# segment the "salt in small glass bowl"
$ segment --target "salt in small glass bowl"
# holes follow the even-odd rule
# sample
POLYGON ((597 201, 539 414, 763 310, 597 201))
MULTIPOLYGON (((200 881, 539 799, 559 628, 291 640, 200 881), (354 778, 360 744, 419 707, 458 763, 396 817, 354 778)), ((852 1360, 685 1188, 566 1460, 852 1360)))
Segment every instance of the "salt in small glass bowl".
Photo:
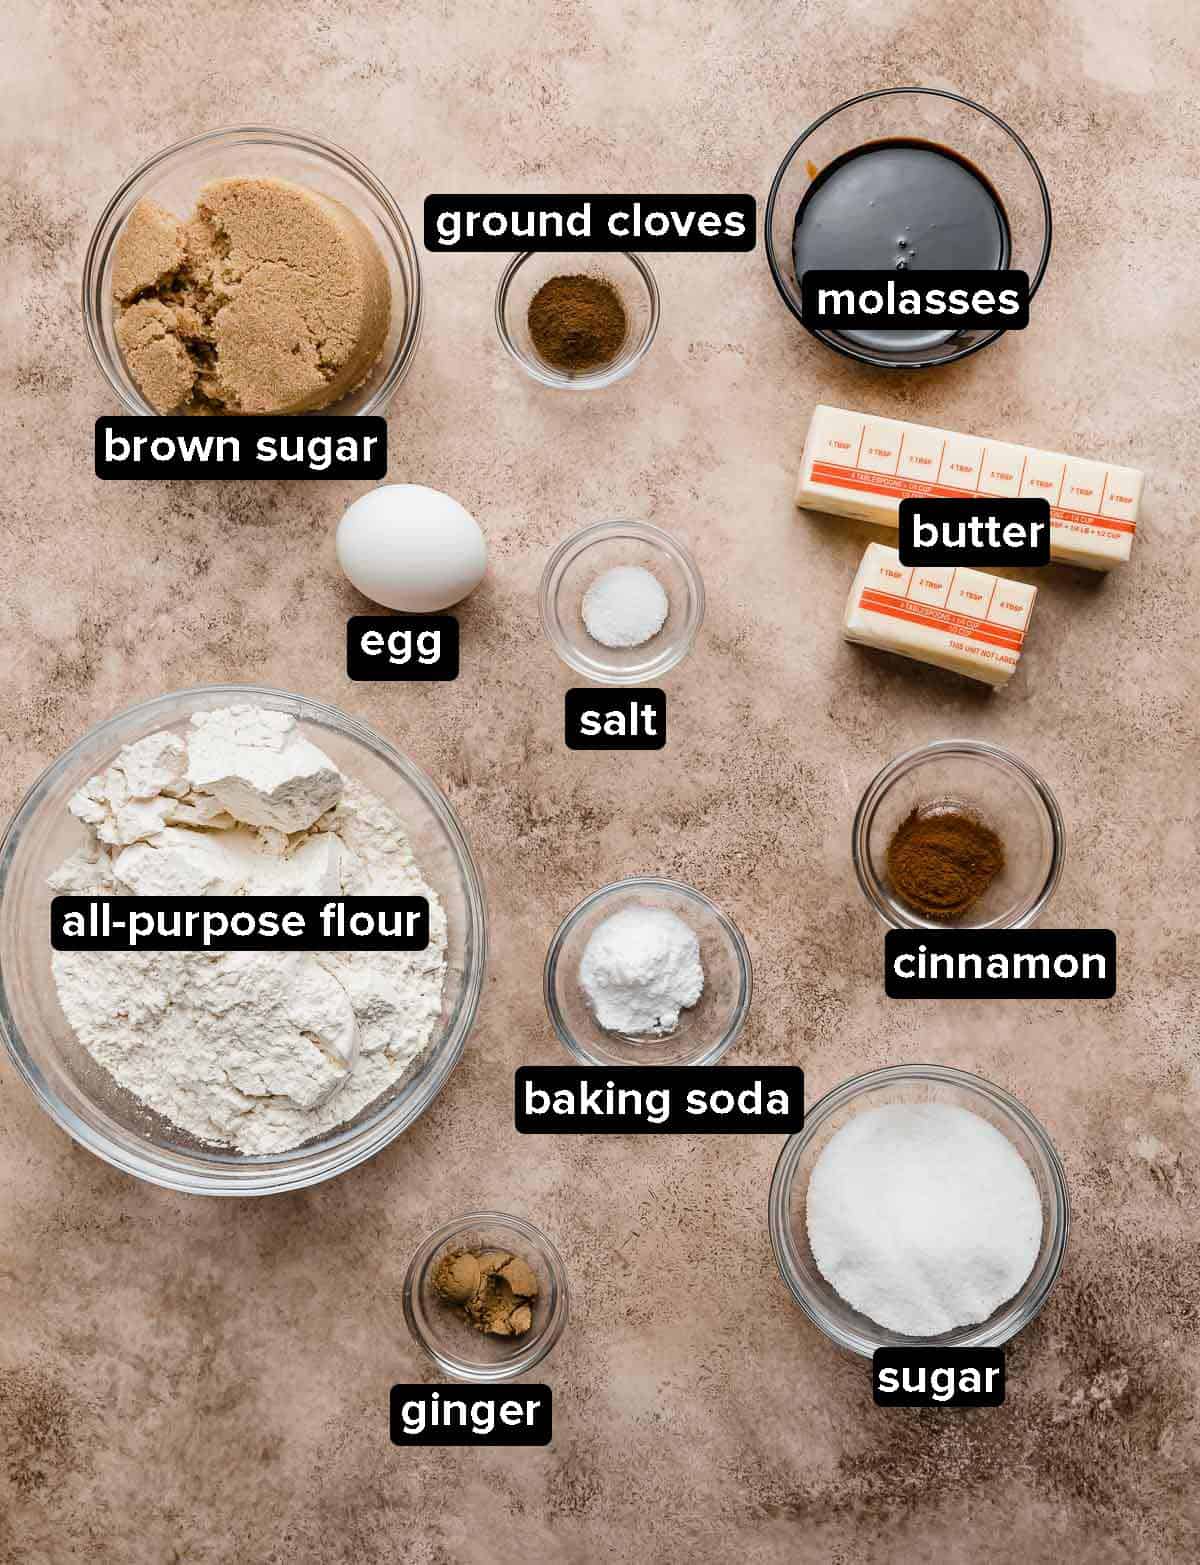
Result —
POLYGON ((569 536, 554 550, 546 564, 539 590, 539 608, 544 630, 554 650, 568 666, 596 683, 615 685, 644 685, 659 679, 678 664, 691 649, 704 617, 705 599, 702 578, 691 554, 675 536, 650 523, 621 519, 596 522, 569 536), (591 584, 604 572, 616 566, 640 566, 653 574, 666 592, 669 603, 668 617, 659 631, 642 645, 630 648, 607 648, 588 633, 582 617, 582 601, 591 584))
POLYGON ((534 380, 549 388, 582 391, 601 389, 629 375, 649 351, 660 320, 660 297, 654 276, 642 257, 632 252, 572 253, 537 251, 513 255, 500 278, 495 303, 495 322, 501 342, 514 361, 534 380), (547 362, 535 348, 528 326, 528 310, 535 295, 545 283, 558 276, 580 274, 605 279, 618 292, 626 313, 627 330, 625 339, 614 358, 588 370, 564 370, 547 362))
POLYGON ((562 1335, 569 1318, 569 1295, 566 1269, 562 1257, 547 1236, 526 1219, 495 1211, 470 1212, 440 1227, 420 1244, 410 1263, 403 1286, 403 1311, 414 1341, 447 1377, 481 1382, 504 1381, 531 1370, 549 1354, 562 1335), (442 1299, 433 1285, 434 1270, 443 1256, 456 1249, 500 1249, 525 1259, 537 1276, 540 1290, 533 1306, 531 1329, 518 1337, 504 1337, 478 1332, 456 1307, 442 1299))
POLYGON ((561 1042, 581 1063, 602 1067, 628 1065, 691 1066, 715 1064, 732 1047, 744 1026, 752 996, 752 966, 745 940, 730 919, 706 895, 683 883, 642 875, 615 882, 589 895, 563 920, 551 942, 544 967, 544 997, 550 1020, 561 1042), (607 918, 627 907, 663 908, 675 914, 698 935, 705 987, 697 1004, 682 1011, 676 1029, 668 1035, 629 1038, 600 1027, 587 1001, 579 980, 579 965, 591 935, 607 918))
POLYGON ((923 1345, 968 1348, 998 1347, 1012 1338, 1040 1313, 1054 1287, 1064 1260, 1070 1225, 1070 1203, 1064 1168, 1043 1126, 1014 1096, 978 1076, 948 1067, 918 1064, 887 1067, 855 1077, 837 1087, 806 1112, 803 1129, 788 1139, 777 1163, 770 1190, 768 1216, 770 1239, 781 1276, 804 1313, 837 1347, 868 1358, 880 1347, 923 1345), (882 1327, 846 1302, 820 1272, 813 1257, 807 1234, 807 1192, 814 1167, 831 1137, 859 1112, 894 1103, 941 1103, 976 1112, 1007 1137, 1031 1171, 1042 1203, 1043 1229, 1038 1256, 1024 1285, 985 1320, 928 1338, 913 1337, 882 1327))
POLYGON ((380 415, 412 365, 420 339, 423 301, 418 251, 401 210, 385 186, 353 154, 316 136, 268 126, 244 125, 207 132, 179 141, 146 160, 124 180, 103 211, 88 246, 83 269, 82 303, 86 335, 95 359, 126 411, 136 415, 158 417, 129 372, 116 339, 116 313, 111 280, 116 244, 131 212, 147 196, 185 220, 202 185, 211 179, 238 174, 277 176, 302 184, 340 202, 362 222, 382 253, 391 286, 391 318, 382 351, 363 384, 320 412, 331 415, 380 415))
POLYGON ((964 739, 948 739, 930 743, 895 758, 874 777, 863 794, 852 825, 852 858, 862 890, 883 921, 895 929, 1003 929, 1030 927, 1044 911, 1059 881, 1065 857, 1065 830, 1058 804, 1046 781, 1016 756, 987 742, 964 739), (909 905, 892 887, 887 870, 887 848, 896 830, 913 810, 930 805, 958 805, 977 815, 999 835, 1005 848, 1005 866, 966 917, 949 920, 928 920, 909 905))

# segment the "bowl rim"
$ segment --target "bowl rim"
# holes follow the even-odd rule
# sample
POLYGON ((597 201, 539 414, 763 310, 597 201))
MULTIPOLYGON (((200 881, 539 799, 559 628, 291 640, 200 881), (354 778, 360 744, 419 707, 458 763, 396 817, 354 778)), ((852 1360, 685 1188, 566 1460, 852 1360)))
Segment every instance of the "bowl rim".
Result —
POLYGON ((519 252, 511 257, 501 274, 495 295, 494 318, 500 341, 511 358, 536 381, 549 388, 572 391, 598 390, 615 383, 631 373, 646 355, 655 338, 661 318, 661 297, 655 277, 648 264, 639 253, 628 251, 598 251, 564 252, 569 260, 586 255, 622 255, 632 263, 645 286, 649 304, 649 320, 641 342, 628 358, 614 366, 602 367, 576 376, 555 370, 531 358, 520 349, 507 326, 507 301, 510 287, 520 267, 533 257, 557 252, 542 250, 519 252))
POLYGON ((902 753, 885 764, 867 784, 855 812, 851 828, 851 851, 856 877, 865 897, 883 922, 891 928, 923 930, 987 928, 991 929, 1020 929, 1032 926, 1047 906, 1057 887, 1066 859, 1065 825, 1055 794, 1042 776, 1014 753, 989 742, 961 737, 931 741, 902 753), (958 921, 950 924, 924 919, 891 907, 883 896, 879 877, 874 873, 868 849, 870 829, 877 809, 896 781, 926 760, 949 755, 981 756, 1016 774, 1029 784, 1043 809, 1050 828, 1052 844, 1049 866, 1041 890, 1019 918, 979 925, 958 921))
POLYGON ((579 527, 556 545, 546 562, 539 585, 538 600, 542 627, 554 651, 567 666, 597 684, 612 686, 635 686, 662 677, 676 667, 691 651, 704 621, 706 601, 703 579, 690 549, 677 536, 653 523, 635 519, 607 518, 579 527), (679 568, 688 586, 689 606, 678 640, 648 665, 629 670, 614 668, 584 656, 559 633, 554 606, 558 590, 569 566, 593 544, 620 538, 632 538, 652 546, 669 556, 679 568))
MULTIPOLYGON (((107 255, 123 227, 123 221, 108 231, 130 191, 149 173, 172 158, 219 141, 269 142, 313 153, 335 163, 365 186, 379 203, 395 231, 393 238, 408 267, 408 307, 401 336, 388 369, 368 400, 349 417, 382 414, 402 379, 408 372, 419 345, 424 315, 424 294, 418 250, 405 216, 387 188, 358 157, 343 147, 314 134, 266 124, 250 123, 224 126, 180 139, 143 160, 119 185, 97 219, 85 252, 79 293, 87 340, 92 356, 108 384, 128 412, 137 416, 159 417, 158 412, 116 378, 109 365, 110 350, 101 327, 99 294, 107 255)), ((336 416, 335 407, 316 410, 320 414, 336 416)))
POLYGON ((803 1155, 825 1122, 838 1110, 877 1087, 906 1082, 931 1082, 967 1091, 985 1099, 1006 1118, 1017 1123, 1045 1159, 1052 1196, 1048 1217, 1049 1233, 1031 1276, 1037 1276, 1033 1293, 1018 1310, 1008 1300, 990 1320, 965 1329, 969 1335, 948 1345, 957 1348, 999 1347, 1013 1338, 1041 1312, 1062 1271, 1071 1225, 1071 1203, 1064 1165, 1044 1126, 1013 1094, 973 1072, 929 1063, 888 1066, 855 1075, 831 1089, 805 1115, 803 1128, 788 1138, 775 1164, 768 1199, 768 1233, 779 1274, 805 1315, 838 1348, 869 1359, 877 1347, 935 1344, 941 1340, 911 1337, 874 1325, 872 1334, 847 1332, 825 1317, 821 1304, 806 1284, 798 1268, 790 1214, 791 1190, 803 1155))
POLYGON ((9 1058, 43 1110, 73 1140, 109 1164, 146 1182, 182 1193, 233 1197, 275 1194, 319 1184, 369 1159, 398 1137, 434 1102, 460 1059, 476 1019, 484 987, 488 953, 487 905, 483 878, 457 814, 446 797, 422 769, 371 728, 332 704, 270 686, 211 684, 167 692, 121 710, 85 732, 40 772, 24 793, 0 836, 0 906, 7 895, 9 872, 21 837, 33 818, 51 781, 68 770, 73 757, 112 729, 162 708, 165 722, 179 722, 178 712, 169 715, 179 701, 215 698, 269 699, 293 705, 302 719, 313 716, 372 750, 402 775, 426 804, 449 840, 462 881, 473 960, 464 964, 462 990, 440 1041, 446 1048, 420 1093, 401 1107, 393 1098, 351 1129, 336 1127, 323 1140, 324 1161, 316 1168, 305 1166, 315 1153, 311 1143, 276 1154, 253 1156, 226 1151, 186 1152, 187 1166, 148 1140, 119 1142, 82 1120, 54 1091, 24 1043, 9 1006, 7 981, 0 970, 0 1039, 9 1058))
POLYGON ((402 1289, 402 1307, 408 1329, 415 1343, 450 1379, 495 1383, 529 1371, 551 1353, 570 1320, 570 1295, 567 1269, 561 1254, 549 1237, 530 1220, 492 1208, 468 1212, 439 1226, 420 1243, 410 1259, 402 1289), (505 1227, 513 1229, 531 1246, 541 1252, 555 1286, 555 1302, 550 1315, 535 1338, 511 1358, 498 1362, 478 1362, 441 1350, 422 1330, 413 1301, 434 1254, 448 1241, 470 1228, 505 1227))
POLYGON ((782 183, 798 150, 818 129, 837 114, 874 99, 919 95, 942 98, 984 115, 1010 138, 1029 166, 1036 183, 1042 206, 1045 231, 1037 269, 1030 279, 1029 300, 1034 298, 1047 270, 1053 241, 1053 215, 1047 183, 1037 162, 1025 141, 1005 119, 975 100, 941 87, 910 85, 877 89, 856 95, 830 108, 809 124, 789 147, 773 178, 764 213, 763 239, 767 260, 775 286, 789 311, 818 342, 852 361, 876 368, 901 371, 927 369, 955 363, 986 347, 1006 333, 1002 326, 985 333, 980 339, 945 355, 899 360, 865 348, 857 349, 835 340, 828 333, 805 322, 788 289, 771 240, 775 209, 782 183))
POLYGON ((596 1054, 575 1037, 566 1023, 558 1001, 557 986, 560 958, 566 938, 585 915, 602 902, 635 889, 654 889, 684 896, 711 914, 731 945, 738 968, 739 990, 731 1020, 724 1032, 697 1057, 686 1062, 687 1068, 714 1065, 732 1048, 745 1026, 753 996, 753 966, 747 943, 737 926, 708 895, 681 881, 654 875, 635 875, 607 884, 586 896, 561 921, 550 941, 543 968, 543 996, 548 1016, 560 1042, 580 1063, 607 1070, 629 1064, 634 1068, 644 1062, 616 1060, 596 1054))

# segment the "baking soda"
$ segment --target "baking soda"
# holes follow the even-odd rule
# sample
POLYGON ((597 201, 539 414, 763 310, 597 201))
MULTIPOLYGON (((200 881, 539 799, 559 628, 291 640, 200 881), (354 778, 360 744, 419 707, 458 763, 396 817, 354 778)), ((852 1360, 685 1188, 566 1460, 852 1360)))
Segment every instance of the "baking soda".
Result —
POLYGON ((702 994, 704 981, 698 937, 686 923, 667 909, 631 905, 611 915, 594 930, 585 948, 580 967, 580 983, 600 1027, 626 1036, 662 1036, 675 1031, 682 1010, 696 1004, 702 994))

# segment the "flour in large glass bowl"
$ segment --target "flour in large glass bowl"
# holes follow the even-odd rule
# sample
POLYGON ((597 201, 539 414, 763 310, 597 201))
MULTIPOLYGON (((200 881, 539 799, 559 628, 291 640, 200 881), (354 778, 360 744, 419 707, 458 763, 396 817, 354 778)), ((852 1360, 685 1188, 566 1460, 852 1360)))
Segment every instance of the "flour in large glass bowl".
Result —
POLYGON ((426 897, 430 908, 429 946, 420 952, 55 952, 52 968, 62 1010, 83 1046, 116 1081, 148 1107, 202 1141, 258 1156, 293 1149, 347 1122, 399 1080, 430 1042, 441 1013, 447 934, 445 911, 416 862, 401 820, 382 799, 343 773, 282 711, 244 705, 195 714, 184 735, 162 730, 127 746, 71 799, 70 808, 88 832, 88 842, 50 877, 58 893, 130 895, 385 895, 426 897))

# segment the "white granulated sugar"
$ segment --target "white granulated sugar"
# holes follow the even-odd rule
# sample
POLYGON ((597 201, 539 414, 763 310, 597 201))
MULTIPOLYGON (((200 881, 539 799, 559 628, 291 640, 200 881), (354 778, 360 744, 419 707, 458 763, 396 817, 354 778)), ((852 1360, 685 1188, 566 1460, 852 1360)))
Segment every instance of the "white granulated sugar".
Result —
POLYGON ((51 889, 63 893, 153 895, 417 895, 430 900, 430 944, 421 952, 54 953, 52 965, 62 1009, 84 1047, 136 1098, 194 1137, 256 1155, 283 1152, 350 1120, 402 1077, 430 1042, 441 1013, 447 931, 444 910, 416 864, 403 825, 386 803, 341 773, 285 713, 241 707, 197 715, 185 737, 163 732, 137 742, 73 798, 69 808, 88 828, 88 842, 50 877, 51 889))
POLYGON ((698 937, 686 923, 667 909, 631 905, 613 914, 594 930, 585 948, 579 970, 580 984, 599 1025, 609 1031, 635 1037, 669 1034, 678 1026, 681 1009, 695 1005, 703 992, 704 978, 698 937))
POLYGON ((604 571, 591 583, 582 601, 582 617, 589 635, 604 646, 616 649, 626 649, 640 646, 657 634, 667 619, 669 608, 668 596, 658 579, 648 570, 639 566, 619 566, 604 571))
POLYGON ((929 1337, 983 1321, 1020 1290, 1030 1274, 1040 1251, 1043 1223, 1039 1193, 1031 1171, 1009 1139, 982 1116, 953 1104, 896 1104, 860 1111, 833 1135, 815 1163, 807 1195, 807 1231, 818 1270, 846 1302, 884 1328, 916 1337, 929 1337))

